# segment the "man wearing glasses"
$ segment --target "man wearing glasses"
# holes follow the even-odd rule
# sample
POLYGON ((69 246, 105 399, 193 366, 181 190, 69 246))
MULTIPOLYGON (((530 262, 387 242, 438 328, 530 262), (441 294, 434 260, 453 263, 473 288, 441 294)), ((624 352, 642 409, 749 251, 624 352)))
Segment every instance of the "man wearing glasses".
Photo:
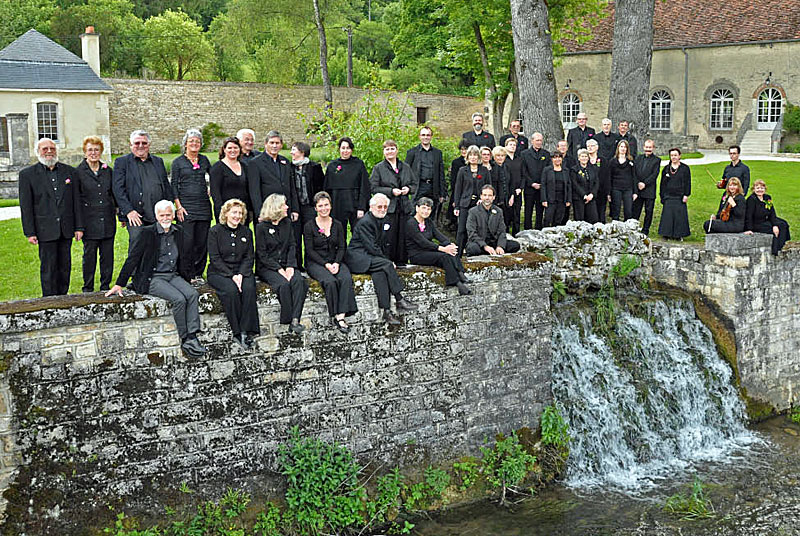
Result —
POLYGON ((442 152, 437 148, 431 145, 432 137, 431 127, 423 126, 419 134, 420 144, 408 150, 405 161, 411 168, 419 179, 419 186, 414 200, 429 196, 434 202, 433 218, 437 216, 439 207, 444 200, 446 189, 442 152))
POLYGON ((150 137, 146 131, 136 130, 130 134, 131 153, 118 158, 115 162, 113 174, 113 193, 119 208, 119 219, 129 232, 129 254, 139 238, 143 226, 156 224, 156 217, 153 208, 158 201, 165 199, 177 201, 171 185, 162 159, 150 153, 150 137))
POLYGON ((718 188, 722 189, 726 189, 728 179, 735 177, 740 180, 745 196, 747 196, 750 180, 750 168, 740 160, 740 146, 736 145, 729 146, 729 154, 731 163, 727 165, 723 172, 723 180, 718 184, 718 188))

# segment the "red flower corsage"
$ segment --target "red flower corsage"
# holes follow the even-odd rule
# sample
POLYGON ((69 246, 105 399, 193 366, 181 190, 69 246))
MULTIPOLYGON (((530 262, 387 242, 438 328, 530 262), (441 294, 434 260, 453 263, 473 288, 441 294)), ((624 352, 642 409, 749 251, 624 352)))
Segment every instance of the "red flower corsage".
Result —
POLYGON ((341 165, 337 165, 336 170, 337 172, 341 171, 342 167, 341 165))
POLYGON ((482 179, 482 177, 479 173, 478 175, 476 175, 477 180, 478 179, 482 179))

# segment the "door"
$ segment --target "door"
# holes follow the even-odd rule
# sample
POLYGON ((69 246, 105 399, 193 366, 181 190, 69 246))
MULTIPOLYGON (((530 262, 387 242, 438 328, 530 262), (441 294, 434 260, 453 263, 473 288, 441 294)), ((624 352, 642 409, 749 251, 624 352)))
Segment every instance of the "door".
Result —
POLYGON ((780 92, 775 88, 766 88, 759 94, 757 104, 757 128, 760 130, 773 130, 779 119, 782 109, 782 98, 780 92))

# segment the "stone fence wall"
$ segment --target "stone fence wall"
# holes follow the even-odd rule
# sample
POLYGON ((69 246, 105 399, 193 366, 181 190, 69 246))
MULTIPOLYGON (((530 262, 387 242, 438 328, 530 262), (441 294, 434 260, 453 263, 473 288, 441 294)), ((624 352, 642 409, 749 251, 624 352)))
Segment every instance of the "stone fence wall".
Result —
POLYGON ((234 485, 261 497, 274 489, 278 480, 276 450, 295 424, 306 434, 343 442, 363 460, 378 460, 405 466, 475 454, 485 439, 526 426, 536 429, 543 406, 550 402, 550 265, 543 256, 527 253, 515 257, 466 265, 475 294, 463 297, 441 285, 442 273, 412 269, 403 272, 410 298, 421 306, 418 314, 405 316, 404 325, 394 331, 377 322, 378 311, 370 279, 358 276, 356 292, 360 315, 347 336, 331 328, 320 289, 312 285, 303 320, 311 329, 298 339, 277 324, 277 301, 269 290, 260 289, 259 308, 262 331, 255 350, 243 354, 231 342, 229 330, 214 293, 202 294, 202 341, 211 350, 204 360, 182 357, 172 318, 165 301, 135 296, 110 300, 94 294, 0 304, 0 440, 2 444, 0 478, 5 516, 2 534, 78 534, 116 515, 107 506, 124 503, 126 511, 153 511, 185 481, 202 497, 234 485))
MULTIPOLYGON (((281 132, 286 142, 305 139, 306 135, 299 113, 314 117, 313 107, 320 109, 324 104, 322 86, 282 86, 255 83, 145 80, 131 79, 103 79, 115 89, 109 103, 112 153, 125 153, 129 151, 128 137, 134 129, 145 129, 152 135, 153 152, 166 152, 172 144, 180 143, 185 131, 191 127, 201 127, 211 122, 219 124, 226 132, 234 133, 241 128, 251 128, 256 131, 257 148, 263 148, 264 135, 274 129, 281 132)), ((443 136, 456 137, 471 128, 471 113, 484 110, 482 101, 473 98, 423 93, 411 93, 407 102, 404 95, 394 93, 405 104, 409 116, 413 122, 419 117, 418 110, 423 109, 428 122, 439 129, 443 136)), ((336 108, 353 111, 365 92, 362 88, 334 87, 334 99, 336 108)))

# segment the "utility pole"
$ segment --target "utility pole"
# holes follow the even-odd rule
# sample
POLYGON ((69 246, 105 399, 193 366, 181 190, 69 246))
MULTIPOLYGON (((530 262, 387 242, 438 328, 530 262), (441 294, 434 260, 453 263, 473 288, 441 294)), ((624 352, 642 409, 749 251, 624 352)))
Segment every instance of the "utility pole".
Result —
POLYGON ((352 33, 352 28, 353 27, 349 26, 344 29, 347 33, 347 87, 352 89, 353 85, 353 62, 352 33))

